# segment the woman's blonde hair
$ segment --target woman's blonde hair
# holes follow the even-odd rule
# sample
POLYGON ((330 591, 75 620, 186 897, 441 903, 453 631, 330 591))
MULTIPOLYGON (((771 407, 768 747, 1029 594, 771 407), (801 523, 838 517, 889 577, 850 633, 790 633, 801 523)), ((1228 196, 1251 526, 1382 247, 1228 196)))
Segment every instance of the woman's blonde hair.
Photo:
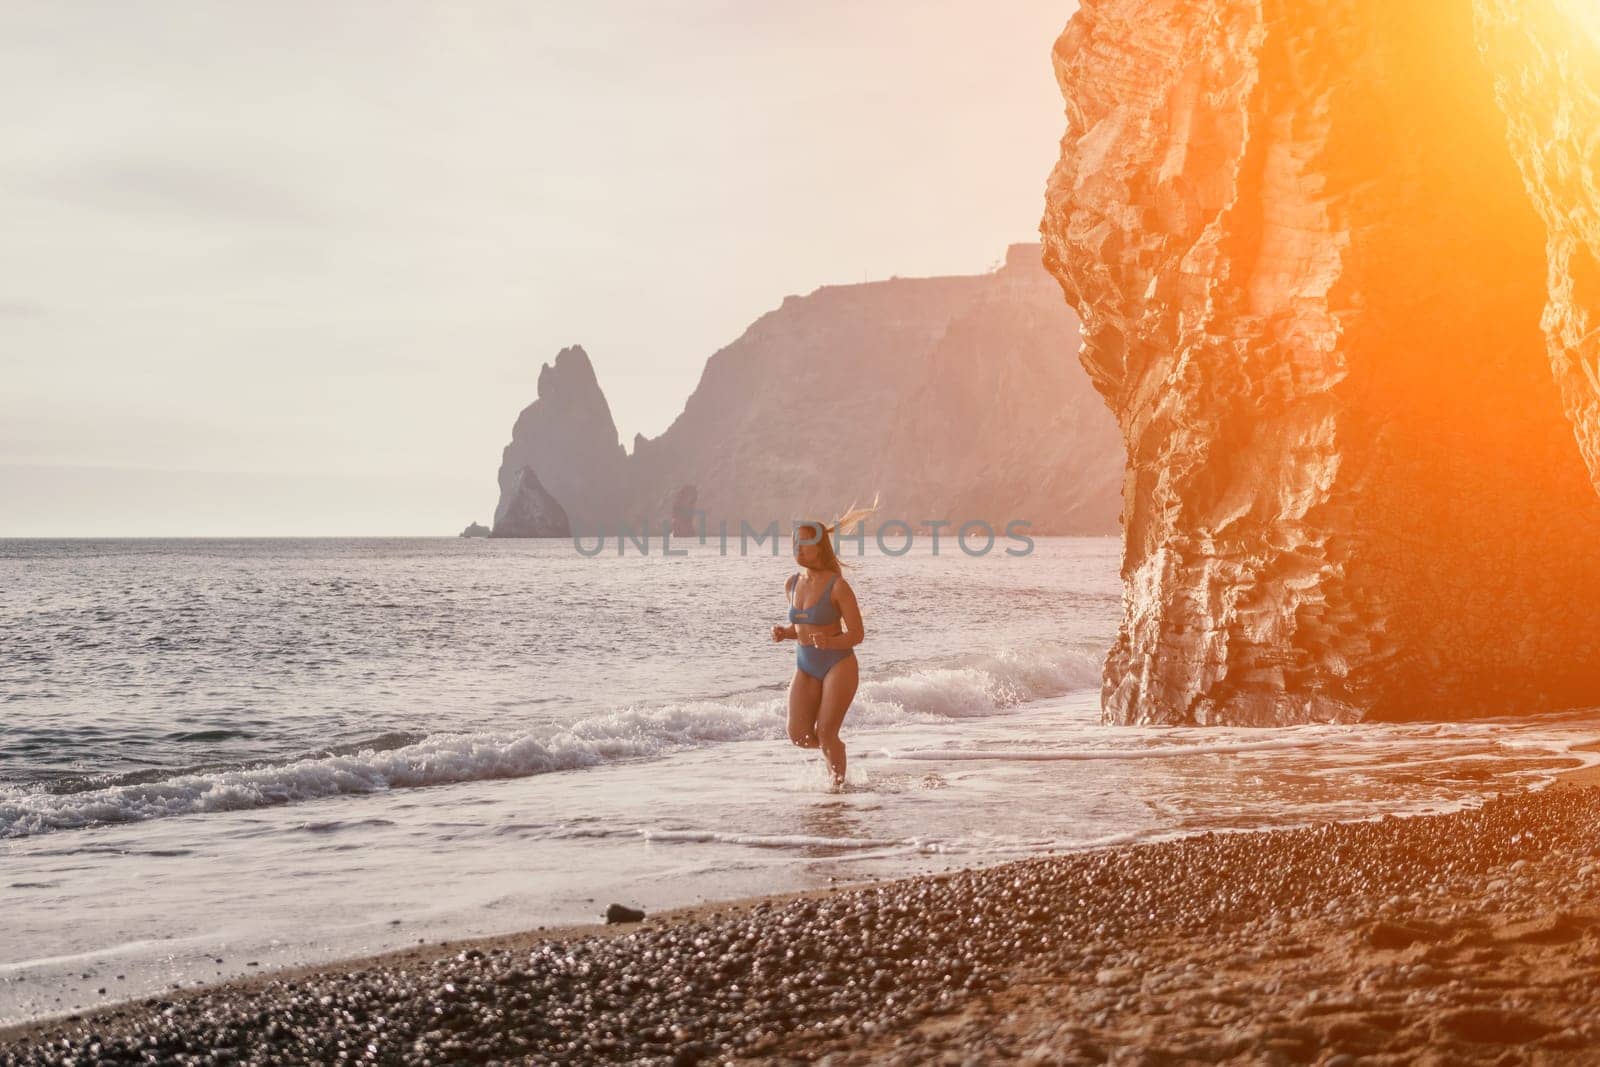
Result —
POLYGON ((819 535, 817 541, 821 556, 819 569, 830 570, 842 574, 842 568, 847 565, 836 556, 830 536, 863 521, 878 509, 880 493, 875 493, 872 505, 857 508, 854 503, 830 525, 814 520, 797 523, 794 529, 793 539, 798 540, 801 530, 826 530, 825 534, 819 535))

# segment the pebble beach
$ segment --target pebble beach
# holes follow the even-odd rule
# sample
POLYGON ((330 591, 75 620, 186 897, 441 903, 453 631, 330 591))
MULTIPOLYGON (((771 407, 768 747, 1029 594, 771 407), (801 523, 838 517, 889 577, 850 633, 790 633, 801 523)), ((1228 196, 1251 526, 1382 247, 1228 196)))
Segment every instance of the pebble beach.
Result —
POLYGON ((1036 858, 973 870, 683 909, 633 924, 572 928, 445 944, 156 997, 0 1032, 0 1064, 121 1063, 248 1064, 316 1062, 419 1063, 1107 1063, 1526 1064, 1600 1062, 1600 785, 1590 770, 1546 789, 1495 794, 1465 811, 1220 834, 1036 858))

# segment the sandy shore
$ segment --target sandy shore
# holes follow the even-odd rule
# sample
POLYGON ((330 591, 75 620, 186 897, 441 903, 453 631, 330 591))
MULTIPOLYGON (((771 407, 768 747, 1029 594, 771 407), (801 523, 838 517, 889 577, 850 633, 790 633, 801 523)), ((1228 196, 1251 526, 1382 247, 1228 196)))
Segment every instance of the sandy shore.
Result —
POLYGON ((268 975, 0 1032, 0 1063, 604 1062, 1055 1063, 1491 1063, 1495 1065, 1600 1062, 1600 787, 1600 768, 1541 791, 1495 795, 1473 811, 1203 837, 1040 858, 980 870, 665 911, 638 925, 567 928, 442 945, 268 975))

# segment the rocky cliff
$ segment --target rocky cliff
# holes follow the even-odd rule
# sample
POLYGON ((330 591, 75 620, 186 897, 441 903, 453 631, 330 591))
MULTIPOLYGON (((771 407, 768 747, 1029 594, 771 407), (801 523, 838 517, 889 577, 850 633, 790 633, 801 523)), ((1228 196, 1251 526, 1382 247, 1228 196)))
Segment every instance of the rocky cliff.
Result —
POLYGON ((588 355, 579 345, 561 349, 553 363, 544 365, 538 375, 536 400, 521 412, 514 426, 510 444, 505 448, 498 476, 500 495, 492 527, 496 537, 569 537, 573 525, 586 530, 613 523, 627 496, 627 455, 619 442, 617 429, 588 355))
POLYGON ((1068 122, 1041 219, 1045 262, 1083 322, 1082 362, 1120 424, 1128 455, 1123 492, 1125 622, 1104 667, 1103 712, 1113 722, 1263 723, 1502 714, 1600 702, 1600 504, 1572 427, 1594 464, 1594 398, 1584 395, 1569 353, 1596 310, 1588 285, 1594 233, 1592 42, 1556 20, 1529 30, 1527 9, 1558 20, 1549 4, 1454 0, 1293 2, 1289 0, 1084 0, 1053 50, 1068 122))
POLYGON ((1590 0, 1475 0, 1480 48, 1493 81, 1498 102, 1506 115, 1509 145, 1532 202, 1545 226, 1548 298, 1542 322, 1548 343, 1548 355, 1562 401, 1594 483, 1600 490, 1600 9, 1590 0))
POLYGON ((1032 522, 1031 533, 1111 533, 1116 531, 1122 452, 1116 426, 1073 357, 1079 343, 1075 319, 1040 260, 1039 244, 1013 245, 1000 268, 980 275, 914 278, 821 287, 806 296, 791 296, 710 358, 682 412, 658 438, 638 437, 625 455, 587 354, 568 348, 540 376, 539 399, 520 415, 501 470, 496 534, 511 532, 503 523, 524 470, 531 470, 570 515, 574 532, 615 531, 622 521, 658 533, 667 521, 683 536, 702 516, 712 537, 723 521, 736 536, 742 519, 758 529, 805 517, 830 517, 881 492, 880 519, 990 521, 999 531, 1013 518, 1032 522))

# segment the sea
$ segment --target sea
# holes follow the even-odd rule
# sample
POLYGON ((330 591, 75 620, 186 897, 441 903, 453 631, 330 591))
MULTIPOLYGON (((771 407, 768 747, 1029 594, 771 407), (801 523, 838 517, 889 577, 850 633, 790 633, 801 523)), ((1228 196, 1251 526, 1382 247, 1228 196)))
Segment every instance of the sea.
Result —
POLYGON ((864 616, 860 688, 843 726, 850 768, 845 790, 833 792, 819 753, 789 745, 784 724, 796 646, 772 642, 771 627, 786 621, 787 546, 697 543, 587 555, 570 541, 439 538, 0 540, 0 1024, 41 1018, 248 974, 460 938, 594 921, 613 901, 645 910, 999 863, 1018 858, 1185 835, 1453 810, 1499 790, 1544 785, 1597 756, 1574 748, 1600 739, 1600 710, 1559 708, 1536 718, 1257 729, 1108 726, 1099 721, 1100 665, 1120 619, 1119 542, 1112 538, 1033 538, 1031 552, 972 554, 924 539, 896 557, 848 544, 844 558, 864 616))

